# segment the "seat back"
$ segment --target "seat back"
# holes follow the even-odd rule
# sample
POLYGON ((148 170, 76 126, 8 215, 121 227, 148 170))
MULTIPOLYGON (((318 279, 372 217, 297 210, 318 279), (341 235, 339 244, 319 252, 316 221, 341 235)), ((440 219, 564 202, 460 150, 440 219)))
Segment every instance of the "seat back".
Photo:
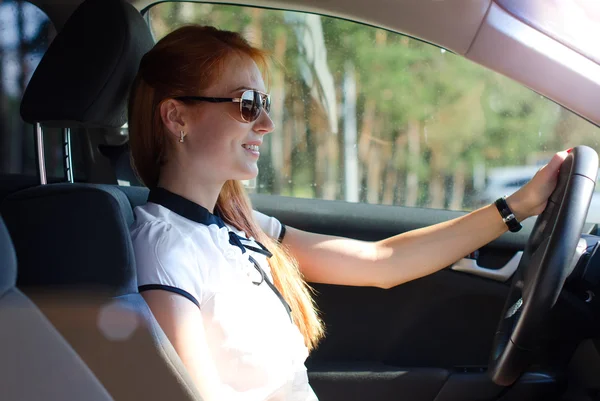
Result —
POLYGON ((95 374, 115 400, 143 399, 148 400, 197 400, 201 399, 188 373, 145 302, 136 289, 135 263, 128 227, 134 219, 128 198, 113 186, 85 184, 51 184, 23 190, 7 197, 0 208, 13 238, 18 258, 22 261, 17 280, 19 286, 36 304, 95 374))
POLYGON ((2 399, 18 401, 41 400, 41 399, 53 401, 74 400, 108 401, 112 398, 91 371, 40 311, 25 295, 15 288, 15 281, 17 269, 15 253, 4 223, 0 217, 0 356, 0 388, 2 399))
MULTIPOLYGON (((115 400, 197 400, 201 399, 181 361, 137 290, 135 263, 128 227, 134 219, 130 203, 124 194, 111 186, 76 184, 51 184, 24 190, 6 197, 0 207, 12 236, 20 263, 18 285, 40 308, 96 375, 115 400)), ((21 105, 21 115, 25 121, 49 126, 112 130, 119 129, 126 121, 128 92, 143 56, 153 45, 152 35, 141 14, 125 0, 85 0, 72 15, 53 41, 35 71, 25 92, 21 105)))
POLYGON ((13 193, 26 188, 34 187, 39 185, 40 181, 39 177, 30 175, 20 174, 0 174, 0 202, 7 196, 13 193))

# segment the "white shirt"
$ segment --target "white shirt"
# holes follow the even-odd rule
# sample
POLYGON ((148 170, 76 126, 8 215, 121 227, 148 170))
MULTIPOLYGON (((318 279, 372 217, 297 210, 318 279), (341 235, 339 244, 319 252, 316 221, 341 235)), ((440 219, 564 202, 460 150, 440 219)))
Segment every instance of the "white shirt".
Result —
MULTIPOLYGON (((204 208, 180 196, 160 188, 152 191, 148 203, 134 209, 136 220, 131 230, 137 266, 138 285, 140 290, 161 289, 183 295, 199 307, 202 315, 206 337, 227 400, 254 401, 317 401, 316 397, 309 384, 304 363, 308 354, 303 338, 296 325, 292 323, 286 304, 268 284, 249 257, 253 258, 272 284, 270 268, 265 255, 239 245, 247 245, 260 249, 260 245, 243 233, 228 225, 204 208), (242 238, 236 245, 235 237, 242 238)), ((254 216, 265 233, 275 239, 279 237, 283 227, 279 221, 255 211, 254 216)))

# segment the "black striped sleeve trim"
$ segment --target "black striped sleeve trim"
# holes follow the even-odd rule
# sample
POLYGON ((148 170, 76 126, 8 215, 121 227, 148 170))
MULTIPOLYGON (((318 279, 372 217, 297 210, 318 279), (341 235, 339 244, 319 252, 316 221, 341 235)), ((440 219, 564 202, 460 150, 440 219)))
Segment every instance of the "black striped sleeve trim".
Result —
POLYGON ((279 236, 277 240, 281 244, 285 236, 286 232, 286 227, 283 223, 279 223, 281 224, 281 228, 279 236))
POLYGON ((162 290, 178 294, 186 298, 195 304, 200 309, 200 304, 196 298, 188 292, 179 288, 165 285, 155 284, 150 284, 148 285, 143 285, 138 287, 138 291, 140 292, 151 290, 162 290))

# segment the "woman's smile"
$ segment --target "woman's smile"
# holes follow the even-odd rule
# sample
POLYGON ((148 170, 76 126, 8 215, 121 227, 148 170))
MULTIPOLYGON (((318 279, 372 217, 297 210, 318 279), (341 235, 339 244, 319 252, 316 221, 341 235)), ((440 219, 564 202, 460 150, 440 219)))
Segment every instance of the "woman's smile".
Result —
POLYGON ((252 144, 248 143, 242 145, 246 152, 253 157, 257 158, 260 156, 260 152, 259 148, 260 144, 252 144))

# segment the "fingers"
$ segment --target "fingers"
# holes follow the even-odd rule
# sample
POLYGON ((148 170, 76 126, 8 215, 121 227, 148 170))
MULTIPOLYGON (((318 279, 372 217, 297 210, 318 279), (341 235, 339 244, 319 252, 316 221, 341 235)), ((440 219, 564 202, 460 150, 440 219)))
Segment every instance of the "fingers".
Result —
POLYGON ((558 152, 557 152, 548 163, 541 168, 536 175, 541 174, 539 175, 545 177, 548 179, 557 175, 559 169, 562 164, 570 152, 572 150, 570 149, 558 152))
POLYGON ((570 149, 558 152, 555 154, 547 165, 548 170, 553 172, 558 171, 560 167, 570 152, 572 150, 570 149))
POLYGON ((556 165, 556 168, 559 168, 560 166, 564 161, 568 155, 570 153, 571 149, 567 150, 561 151, 555 154, 550 162, 556 165))

